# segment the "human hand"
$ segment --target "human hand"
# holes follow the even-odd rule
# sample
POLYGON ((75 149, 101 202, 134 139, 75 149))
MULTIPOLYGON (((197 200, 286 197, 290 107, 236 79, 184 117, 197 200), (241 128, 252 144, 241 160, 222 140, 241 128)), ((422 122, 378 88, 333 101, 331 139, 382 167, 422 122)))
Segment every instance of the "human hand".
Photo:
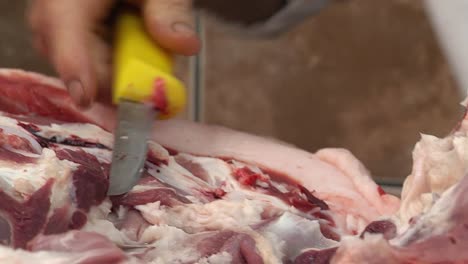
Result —
MULTIPOLYGON (((82 108, 87 108, 96 100, 109 103, 111 99, 111 48, 105 36, 109 33, 105 26, 105 20, 109 16, 116 0, 32 0, 28 13, 28 20, 34 36, 34 46, 50 61, 65 84, 74 102, 82 108)), ((127 1, 140 6, 143 18, 147 29, 150 34, 159 45, 175 53, 188 56, 196 54, 200 48, 200 42, 195 33, 192 16, 192 0, 133 0, 127 1)))

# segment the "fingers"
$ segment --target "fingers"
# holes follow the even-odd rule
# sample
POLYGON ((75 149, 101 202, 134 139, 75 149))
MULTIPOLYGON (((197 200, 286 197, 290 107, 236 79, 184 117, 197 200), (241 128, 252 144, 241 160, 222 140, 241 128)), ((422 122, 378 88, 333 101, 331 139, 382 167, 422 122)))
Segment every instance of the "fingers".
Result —
POLYGON ((200 48, 200 42, 196 35, 193 16, 192 13, 192 0, 146 0, 143 7, 143 13, 146 25, 148 30, 157 43, 163 47, 175 53, 189 56, 197 53, 200 48))
MULTIPOLYGON (((111 81, 110 50, 95 32, 97 26, 110 10, 115 0, 32 0, 28 16, 30 25, 34 35, 34 46, 51 61, 58 74, 65 83, 74 102, 79 106, 86 108, 90 106, 95 99, 109 102, 111 92, 110 87, 111 81)), ((184 55, 192 55, 198 52, 201 44, 195 34, 192 15, 192 5, 191 0, 145 0, 143 6, 145 22, 150 33, 161 46, 176 53, 184 55)), ((134 1, 141 4, 142 0, 134 1)))
POLYGON ((107 75, 102 73, 106 67, 101 65, 106 63, 107 51, 94 33, 94 28, 105 15, 113 0, 101 0, 97 1, 91 0, 35 0, 32 5, 29 14, 29 21, 35 37, 34 43, 41 53, 47 56, 66 85, 72 98, 76 104, 84 108, 89 107, 98 94, 98 86, 107 75))

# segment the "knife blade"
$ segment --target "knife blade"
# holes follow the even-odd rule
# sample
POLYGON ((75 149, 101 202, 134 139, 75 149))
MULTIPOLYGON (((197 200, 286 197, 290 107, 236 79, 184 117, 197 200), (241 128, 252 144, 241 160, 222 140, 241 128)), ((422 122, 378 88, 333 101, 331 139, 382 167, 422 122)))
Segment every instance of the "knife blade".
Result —
POLYGON ((114 46, 113 102, 117 107, 117 122, 114 134, 114 145, 110 170, 108 195, 121 195, 131 190, 141 176, 147 156, 147 143, 152 129, 152 125, 156 119, 164 119, 172 117, 179 113, 185 106, 186 96, 184 84, 173 76, 173 56, 156 44, 146 31, 144 24, 138 13, 128 10, 124 10, 117 15, 114 46))
POLYGON ((112 164, 110 172, 110 183, 108 195, 119 195, 130 191, 140 178, 143 171, 144 164, 146 160, 147 146, 147 142, 149 139, 152 125, 158 113, 153 107, 140 103, 127 100, 123 100, 119 103, 118 110, 118 124, 115 132, 114 147, 112 157, 112 164))

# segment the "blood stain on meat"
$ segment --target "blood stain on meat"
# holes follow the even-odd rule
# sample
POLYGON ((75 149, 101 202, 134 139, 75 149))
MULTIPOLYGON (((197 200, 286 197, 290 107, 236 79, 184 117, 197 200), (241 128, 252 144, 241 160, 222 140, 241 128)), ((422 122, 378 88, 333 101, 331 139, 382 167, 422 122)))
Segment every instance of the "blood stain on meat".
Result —
POLYGON ((385 190, 380 186, 379 187, 378 185, 377 190, 379 194, 380 196, 381 194, 381 196, 386 194, 385 190))

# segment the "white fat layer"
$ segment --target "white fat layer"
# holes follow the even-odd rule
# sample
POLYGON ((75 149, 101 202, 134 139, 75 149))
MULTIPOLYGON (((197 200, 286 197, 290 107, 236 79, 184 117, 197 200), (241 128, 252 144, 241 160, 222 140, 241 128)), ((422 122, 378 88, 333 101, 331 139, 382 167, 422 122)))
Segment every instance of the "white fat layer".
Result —
POLYGON ((218 200, 205 204, 189 204, 180 206, 170 207, 160 206, 159 202, 144 205, 140 205, 136 207, 143 215, 146 220, 153 224, 166 224, 180 228, 189 233, 195 233, 203 231, 228 229, 236 231, 240 231, 244 230, 246 226, 261 222, 261 214, 263 211, 262 201, 257 201, 245 200, 241 202, 235 202, 223 200, 218 200))
POLYGON ((38 153, 42 152, 41 151, 41 147, 39 144, 33 137, 29 132, 22 127, 18 125, 18 121, 14 119, 8 117, 2 116, 0 116, 0 127, 3 131, 3 133, 11 135, 17 135, 25 139, 30 143, 32 148, 38 153))
POLYGON ((155 157, 162 160, 166 160, 170 156, 168 151, 160 145, 154 142, 150 141, 149 143, 148 141, 148 148, 155 157))
POLYGON ((321 232, 318 220, 309 220, 287 212, 276 220, 268 225, 262 231, 263 234, 270 237, 270 241, 277 241, 271 245, 276 247, 276 251, 280 252, 284 255, 289 256, 292 260, 305 250, 312 249, 323 249, 338 246, 339 243, 323 236, 321 232))
POLYGON ((346 224, 347 228, 349 228, 351 230, 359 230, 357 226, 358 225, 356 217, 353 217, 355 216, 349 214, 349 215, 346 216, 346 224))
MULTIPOLYGON (((182 234, 193 234, 206 231, 219 230, 232 230, 241 233, 249 234, 256 242, 258 250, 264 259, 269 259, 274 263, 280 263, 280 259, 285 255, 297 257, 303 250, 310 248, 321 249, 335 246, 337 242, 326 238, 321 233, 318 221, 311 221, 288 212, 285 213, 266 228, 256 231, 249 227, 260 222, 264 206, 262 201, 257 201, 245 200, 241 202, 236 202, 219 200, 206 204, 191 204, 183 206, 176 206, 172 208, 161 206, 159 202, 137 206, 137 209, 142 212, 145 219, 152 224, 160 226, 170 226, 185 232, 182 234)), ((144 242, 154 241, 156 238, 152 237, 144 242)))
MULTIPOLYGON (((15 249, 0 245, 0 263, 19 264, 28 264, 32 263, 37 264, 81 264, 85 262, 88 263, 90 258, 91 259, 95 256, 99 256, 99 248, 94 249, 89 252, 68 252, 46 251, 39 251, 33 252, 27 251, 20 249, 15 249)), ((118 263, 119 264, 142 264, 137 258, 129 257, 128 259, 118 263)), ((63 242, 66 243, 66 239, 65 237, 63 242)))
POLYGON ((116 244, 120 246, 132 244, 132 241, 126 237, 124 233, 117 229, 114 224, 108 220, 109 213, 110 215, 112 205, 108 198, 103 203, 98 206, 92 207, 88 215, 88 220, 86 224, 82 230, 86 231, 93 232, 106 236, 110 240, 116 244))
POLYGON ((456 186, 455 184, 442 194, 442 195, 428 211, 420 216, 413 226, 400 229, 401 235, 391 241, 391 244, 402 247, 409 243, 413 243, 424 240, 430 237, 446 234, 455 224, 452 218, 453 218, 454 201, 456 186))
POLYGON ((412 174, 406 179, 402 194, 402 203, 399 211, 399 215, 403 223, 408 223, 411 218, 420 214, 428 211, 442 194, 449 188, 458 182, 465 175, 468 170, 468 138, 466 132, 461 131, 442 139, 428 135, 422 135, 421 141, 417 143, 413 153, 414 164, 412 174))
POLYGON ((76 263, 73 259, 75 255, 67 253, 62 253, 47 251, 31 252, 18 249, 17 250, 3 246, 0 246, 0 263, 29 264, 33 259, 35 264, 72 264, 76 263))
POLYGON ((140 241, 146 243, 155 248, 145 255, 145 260, 151 263, 159 264, 168 263, 188 263, 193 262, 201 258, 200 253, 195 247, 195 244, 191 240, 189 235, 180 229, 166 225, 161 225, 157 226, 150 226, 144 231, 140 241), (173 249, 177 247, 177 251, 173 249))
POLYGON ((56 137, 58 142, 63 140, 72 136, 78 136, 82 139, 87 140, 90 142, 99 143, 108 147, 113 147, 113 139, 112 134, 102 129, 95 125, 91 124, 81 124, 69 123, 67 124, 52 124, 49 126, 37 126, 40 128, 40 132, 38 132, 38 135, 43 137, 48 138, 56 137))
MULTIPOLYGON (((159 225, 154 225, 147 228, 142 235, 140 242, 145 243, 150 246, 155 248, 146 257, 153 260, 151 263, 179 263, 192 262, 200 258, 199 251, 194 246, 198 236, 203 235, 203 233, 193 234, 188 234, 179 228, 163 224, 159 225), (177 251, 172 250, 177 247, 177 251)), ((265 262, 274 264, 278 263, 282 263, 281 258, 282 255, 280 251, 275 250, 274 246, 277 245, 276 237, 269 238, 253 230, 245 228, 241 232, 249 235, 255 240, 257 249, 265 262)), ((210 233, 206 233, 208 238, 209 234, 210 233)))
POLYGON ((271 183, 275 188, 284 193, 288 191, 285 184, 279 183, 272 181, 271 183))
POLYGON ((49 149, 44 149, 40 157, 34 163, 16 164, 6 161, 0 161, 0 184, 3 191, 19 199, 26 199, 43 186, 50 179, 54 180, 51 198, 52 207, 56 208, 67 203, 69 199, 71 184, 71 177, 72 171, 76 168, 76 164, 65 160, 58 159, 53 151, 49 149))
POLYGON ((136 186, 132 188, 132 192, 134 192, 134 193, 147 191, 159 189, 160 190, 173 190, 172 188, 160 186, 150 185, 152 184, 147 184, 145 185, 136 185, 136 186))
POLYGON ((215 254, 205 258, 203 258, 196 262, 198 264, 222 264, 231 263, 232 259, 232 257, 229 253, 225 252, 220 252, 222 253, 215 254))
POLYGON ((22 129, 24 132, 28 133, 30 132, 28 132, 18 125, 18 121, 15 119, 5 116, 2 113, 0 116, 0 122, 2 125, 14 128, 22 129))
MULTIPOLYGON (((358 233, 362 232, 366 227, 368 225, 368 221, 367 221, 364 219, 363 219, 356 214, 354 215, 350 214, 346 214, 348 215, 345 215, 346 225, 346 227, 348 230, 352 230, 358 233)), ((388 217, 384 216, 383 219, 387 219, 388 217)), ((373 220, 377 220, 379 219, 375 219, 373 220)))

